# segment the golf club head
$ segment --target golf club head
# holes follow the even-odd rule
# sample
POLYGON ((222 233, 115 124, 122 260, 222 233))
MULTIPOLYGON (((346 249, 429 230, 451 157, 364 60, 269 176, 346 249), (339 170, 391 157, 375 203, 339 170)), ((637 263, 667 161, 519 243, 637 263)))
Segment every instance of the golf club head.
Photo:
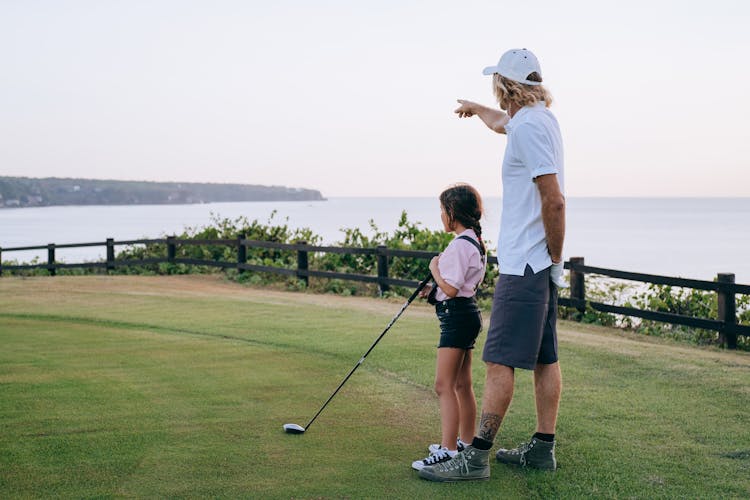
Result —
POLYGON ((297 434, 301 434, 305 432, 305 428, 304 428, 299 425, 295 424, 288 423, 290 424, 285 424, 284 423, 283 428, 286 433, 297 434))

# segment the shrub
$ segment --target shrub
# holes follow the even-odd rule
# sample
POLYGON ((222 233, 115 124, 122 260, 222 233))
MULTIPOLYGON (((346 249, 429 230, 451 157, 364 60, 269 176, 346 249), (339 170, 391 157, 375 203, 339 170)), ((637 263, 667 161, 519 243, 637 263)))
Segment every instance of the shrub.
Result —
MULTIPOLYGON (((586 298, 591 301, 607 303, 646 310, 703 318, 714 319, 718 318, 716 292, 664 285, 650 284, 646 287, 622 283, 615 280, 594 275, 587 275, 586 284, 586 298)), ((564 318, 634 331, 645 335, 670 338, 698 345, 718 345, 719 334, 715 331, 597 311, 588 305, 583 315, 574 308, 560 307, 560 316, 564 318)), ((750 324, 750 295, 736 295, 738 323, 743 324, 750 324)), ((738 336, 738 349, 750 350, 750 339, 746 336, 738 336)))
MULTIPOLYGON (((273 211, 265 224, 256 220, 250 221, 244 216, 233 219, 220 217, 211 213, 211 224, 201 227, 188 227, 180 234, 175 235, 177 239, 236 239, 243 235, 246 239, 284 243, 295 243, 299 241, 306 241, 311 244, 318 244, 321 238, 313 233, 309 228, 290 229, 286 220, 279 224, 275 224, 274 218, 277 212, 273 211)), ((227 245, 177 245, 176 258, 184 258, 200 260, 234 262, 237 258, 237 250, 235 246, 227 245)), ((277 267, 290 269, 296 267, 296 252, 273 249, 247 247, 247 263, 251 264, 277 267)), ((152 273, 161 274, 214 273, 221 272, 215 267, 178 264, 161 263, 134 267, 117 267, 117 272, 128 274, 152 273)), ((167 253, 167 244, 152 244, 128 246, 117 254, 117 260, 136 260, 165 257, 167 253)), ((261 283, 285 281, 277 276, 264 274, 251 280, 255 283, 261 283)), ((244 273, 232 274, 233 278, 243 282, 250 280, 244 273)))

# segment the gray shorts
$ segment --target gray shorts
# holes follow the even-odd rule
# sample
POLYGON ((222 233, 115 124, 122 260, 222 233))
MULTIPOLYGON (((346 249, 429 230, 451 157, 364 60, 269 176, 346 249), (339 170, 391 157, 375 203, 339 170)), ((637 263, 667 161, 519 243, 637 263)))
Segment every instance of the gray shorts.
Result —
POLYGON ((557 287, 550 281, 550 267, 534 274, 527 264, 524 276, 500 274, 495 290, 491 317, 483 354, 483 361, 517 368, 534 369, 537 364, 552 364, 558 361, 558 347, 556 330, 557 308, 557 287))

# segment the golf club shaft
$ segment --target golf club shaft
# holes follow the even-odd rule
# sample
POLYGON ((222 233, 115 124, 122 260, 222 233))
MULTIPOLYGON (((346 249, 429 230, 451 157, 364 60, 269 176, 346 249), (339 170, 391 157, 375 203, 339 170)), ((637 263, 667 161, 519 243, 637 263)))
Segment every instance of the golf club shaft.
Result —
POLYGON ((328 404, 335 396, 347 381, 364 361, 369 354, 383 337, 405 310, 432 278, 430 273, 417 287, 390 322, 352 369, 318 411, 306 425, 305 430, 311 425, 322 412, 328 404))

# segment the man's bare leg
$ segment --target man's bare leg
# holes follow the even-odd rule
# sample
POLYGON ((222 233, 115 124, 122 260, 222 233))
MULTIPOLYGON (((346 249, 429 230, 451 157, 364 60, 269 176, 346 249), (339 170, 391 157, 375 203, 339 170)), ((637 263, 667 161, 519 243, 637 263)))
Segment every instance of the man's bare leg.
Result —
POLYGON ((481 416, 477 437, 492 443, 493 442, 512 399, 514 387, 514 369, 504 365, 486 362, 487 369, 481 416))
POLYGON ((537 431, 529 442, 514 449, 498 449, 496 455, 497 460, 504 463, 552 471, 557 468, 554 450, 555 446, 554 437, 562 384, 559 363, 550 364, 537 364, 534 370, 535 397, 537 414, 537 431))
POLYGON ((551 364, 537 364, 534 371, 534 376, 535 396, 537 416, 537 427, 536 432, 547 434, 555 434, 556 422, 558 413, 562 387, 562 380, 560 367, 558 362, 551 364))

